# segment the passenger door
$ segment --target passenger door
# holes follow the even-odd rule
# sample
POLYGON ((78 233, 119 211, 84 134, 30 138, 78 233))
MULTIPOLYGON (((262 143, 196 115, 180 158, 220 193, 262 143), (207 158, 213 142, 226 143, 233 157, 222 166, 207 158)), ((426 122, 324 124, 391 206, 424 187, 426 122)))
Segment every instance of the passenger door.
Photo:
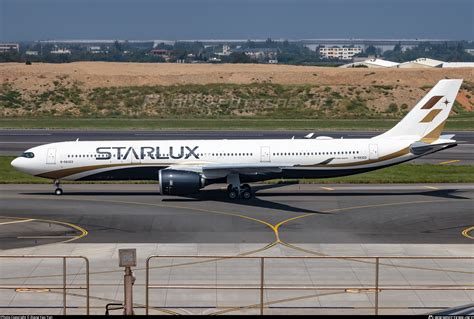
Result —
POLYGON ((46 164, 56 164, 56 149, 54 148, 49 148, 47 151, 47 155, 46 164))
POLYGON ((376 144, 369 144, 369 158, 370 160, 374 160, 378 159, 378 145, 376 144))
POLYGON ((261 162, 270 162, 270 147, 268 146, 261 146, 261 162))

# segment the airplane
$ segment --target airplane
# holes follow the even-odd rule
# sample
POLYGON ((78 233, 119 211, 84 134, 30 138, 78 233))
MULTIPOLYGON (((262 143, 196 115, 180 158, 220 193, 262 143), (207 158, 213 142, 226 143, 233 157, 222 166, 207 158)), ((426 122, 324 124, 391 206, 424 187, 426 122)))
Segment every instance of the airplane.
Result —
POLYGON ((84 181, 110 180, 157 180, 161 195, 191 195, 208 185, 216 183, 228 183, 227 194, 230 199, 249 199, 254 195, 248 183, 276 179, 328 178, 362 173, 402 163, 436 152, 457 146, 454 135, 441 135, 463 79, 445 79, 439 81, 415 106, 406 116, 391 129, 372 138, 356 139, 334 139, 330 137, 308 135, 301 139, 287 139, 225 140, 183 140, 103 141, 72 141, 53 143, 30 148, 10 163, 15 169, 29 174, 54 180, 55 195, 63 195, 60 180, 84 181))

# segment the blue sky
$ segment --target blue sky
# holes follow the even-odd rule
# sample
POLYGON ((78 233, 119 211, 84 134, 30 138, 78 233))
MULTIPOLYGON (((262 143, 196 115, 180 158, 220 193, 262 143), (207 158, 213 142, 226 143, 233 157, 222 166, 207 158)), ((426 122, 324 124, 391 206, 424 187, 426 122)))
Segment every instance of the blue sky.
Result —
POLYGON ((208 39, 286 38, 290 39, 313 38, 421 38, 474 40, 474 1, 470 0, 270 0, 68 0, 0 0, 0 41, 54 39, 208 39))

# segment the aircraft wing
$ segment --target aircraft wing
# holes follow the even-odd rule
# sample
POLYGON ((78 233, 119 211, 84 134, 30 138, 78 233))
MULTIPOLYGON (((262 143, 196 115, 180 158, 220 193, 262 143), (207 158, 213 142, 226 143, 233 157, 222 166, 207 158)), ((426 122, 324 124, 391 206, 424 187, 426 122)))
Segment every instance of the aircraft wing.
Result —
POLYGON ((277 165, 270 163, 242 164, 214 163, 210 164, 194 165, 174 165, 167 168, 169 169, 191 171, 203 174, 206 178, 210 178, 212 179, 225 177, 230 174, 244 174, 249 175, 269 173, 277 173, 281 172, 283 168, 294 166, 291 164, 286 165, 281 163, 277 165))

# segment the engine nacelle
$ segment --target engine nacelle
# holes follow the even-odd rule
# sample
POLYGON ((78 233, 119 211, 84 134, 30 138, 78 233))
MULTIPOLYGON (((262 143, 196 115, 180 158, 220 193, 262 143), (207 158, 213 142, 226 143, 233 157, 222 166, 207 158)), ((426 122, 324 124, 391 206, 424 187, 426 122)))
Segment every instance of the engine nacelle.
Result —
POLYGON ((159 183, 160 193, 163 195, 186 195, 196 193, 200 189, 205 186, 205 179, 198 173, 188 171, 184 171, 168 169, 163 169, 159 171, 159 183))

